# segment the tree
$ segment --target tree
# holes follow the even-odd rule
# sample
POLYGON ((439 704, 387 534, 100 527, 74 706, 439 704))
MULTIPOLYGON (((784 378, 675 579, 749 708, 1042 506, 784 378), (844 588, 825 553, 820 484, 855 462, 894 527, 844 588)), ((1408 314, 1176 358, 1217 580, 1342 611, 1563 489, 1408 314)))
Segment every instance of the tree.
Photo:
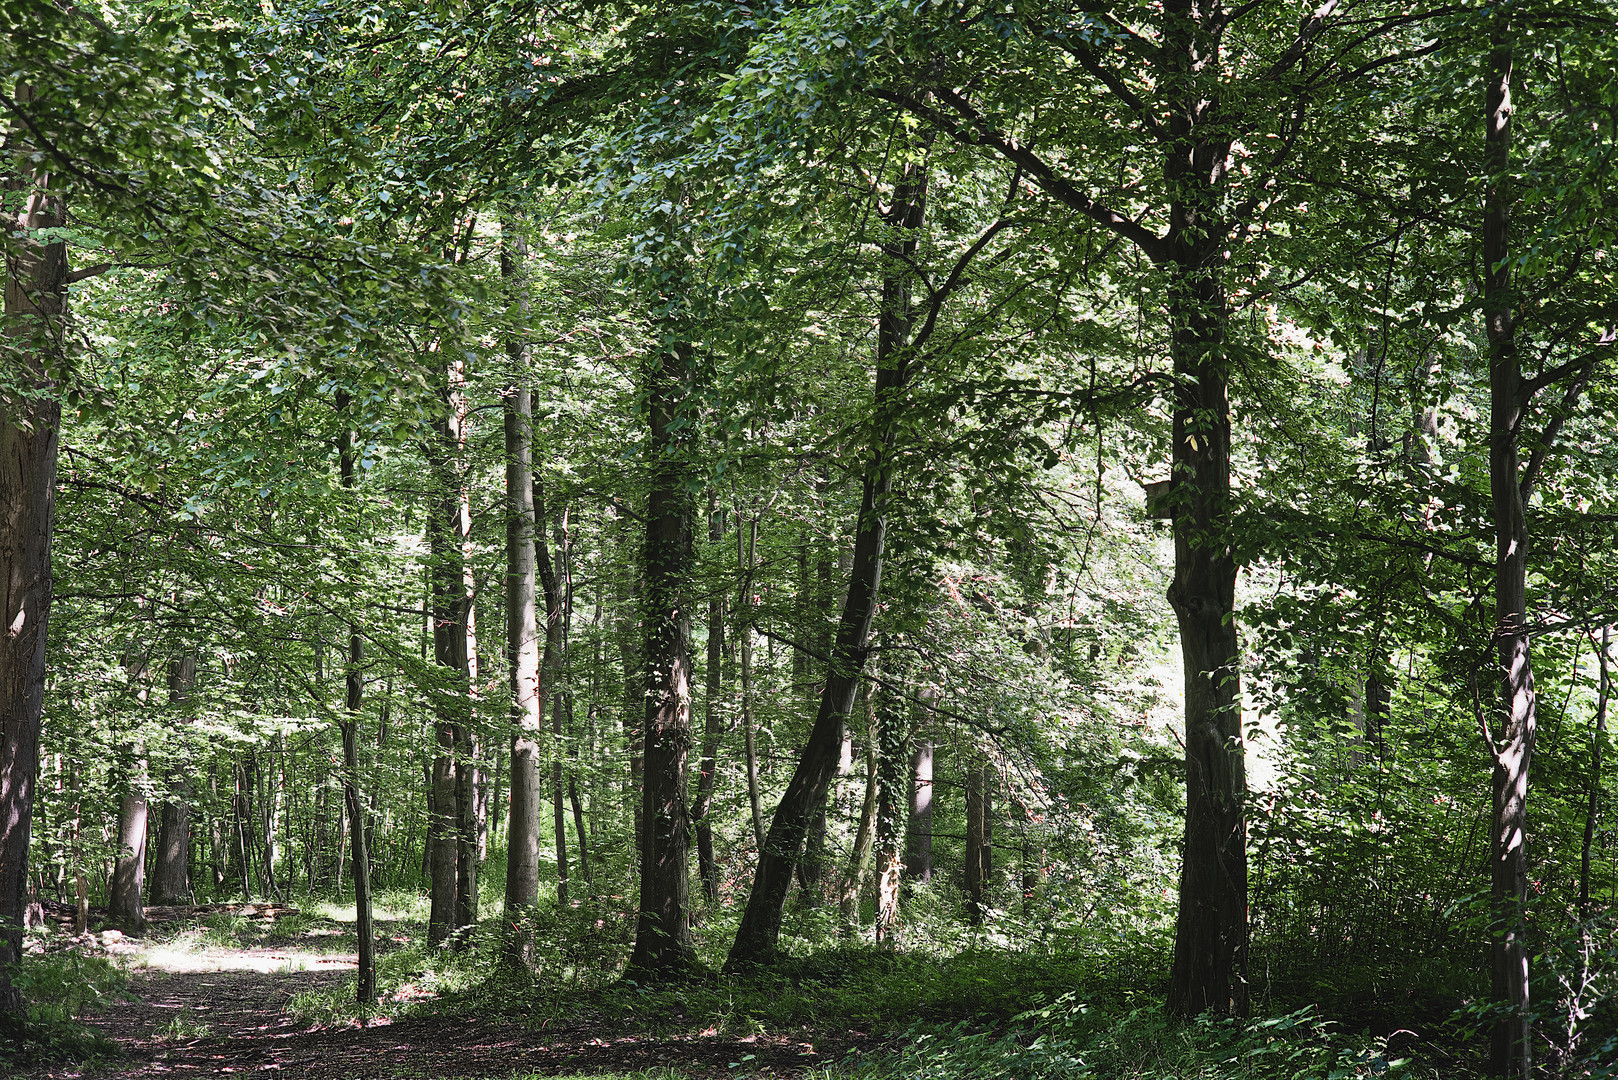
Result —
MULTIPOLYGON (((0 645, 0 1016, 19 1016, 23 1005, 9 973, 21 960, 31 822, 45 675, 45 653, 52 592, 51 542, 60 415, 55 374, 62 360, 69 271, 65 240, 52 237, 68 220, 64 179, 45 164, 18 171, 23 155, 12 153, 3 182, 7 222, 3 355, 7 374, 0 386, 0 569, 6 626, 0 645)), ((27 142, 30 135, 21 111, 34 101, 34 88, 23 82, 4 102, 9 114, 7 143, 27 142)))

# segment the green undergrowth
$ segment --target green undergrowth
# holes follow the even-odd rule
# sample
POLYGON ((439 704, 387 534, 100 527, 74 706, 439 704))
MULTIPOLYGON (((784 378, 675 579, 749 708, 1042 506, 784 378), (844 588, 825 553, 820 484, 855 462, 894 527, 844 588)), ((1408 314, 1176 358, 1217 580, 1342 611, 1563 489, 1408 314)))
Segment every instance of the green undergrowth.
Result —
POLYGON ((88 1062, 118 1055, 118 1046, 80 1018, 96 1007, 126 995, 127 977, 122 969, 104 958, 84 955, 71 949, 27 956, 12 974, 12 982, 20 990, 28 1007, 25 1018, 0 1016, 0 1065, 19 1067, 55 1062, 88 1062))
POLYGON ((894 1050, 844 1062, 830 1074, 838 1080, 1343 1080, 1374 1077, 1438 1080, 1439 1070, 1391 1051, 1385 1039, 1347 1033, 1309 1007, 1287 1015, 1247 1022, 1206 1017, 1186 1023, 1173 1021, 1158 1007, 1135 1008, 1122 1013, 1101 1012, 1068 993, 1046 1007, 1021 1013, 1005 1027, 985 1028, 966 1023, 911 1028, 894 1050))

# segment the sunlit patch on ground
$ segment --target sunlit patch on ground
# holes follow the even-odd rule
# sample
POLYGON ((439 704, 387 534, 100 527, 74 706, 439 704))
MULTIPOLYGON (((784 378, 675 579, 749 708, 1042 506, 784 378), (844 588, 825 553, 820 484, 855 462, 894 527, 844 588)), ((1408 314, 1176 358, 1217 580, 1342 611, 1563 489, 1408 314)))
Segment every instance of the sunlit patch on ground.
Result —
POLYGON ((187 947, 183 942, 149 946, 128 958, 133 967, 173 974, 225 971, 250 971, 264 973, 323 970, 328 971, 351 970, 357 967, 353 959, 292 949, 265 949, 231 950, 187 947))

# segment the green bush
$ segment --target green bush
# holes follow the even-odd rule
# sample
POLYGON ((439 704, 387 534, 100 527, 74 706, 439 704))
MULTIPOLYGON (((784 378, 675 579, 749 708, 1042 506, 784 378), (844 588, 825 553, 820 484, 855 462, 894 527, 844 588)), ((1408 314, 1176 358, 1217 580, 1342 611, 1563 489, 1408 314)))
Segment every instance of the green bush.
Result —
POLYGON ((106 959, 69 950, 26 957, 11 977, 27 1004, 26 1018, 0 1017, 0 1063, 18 1066, 48 1061, 86 1061, 115 1055, 119 1048, 96 1029, 79 1022, 80 1017, 95 1006, 125 996, 127 981, 124 971, 106 959))

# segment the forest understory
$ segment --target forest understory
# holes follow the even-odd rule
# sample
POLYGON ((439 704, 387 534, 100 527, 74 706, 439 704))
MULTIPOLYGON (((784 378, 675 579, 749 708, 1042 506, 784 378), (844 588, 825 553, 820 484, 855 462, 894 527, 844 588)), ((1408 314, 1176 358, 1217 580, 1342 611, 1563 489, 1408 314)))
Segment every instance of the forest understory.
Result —
MULTIPOLYGON (((372 1008, 356 1008, 353 909, 309 898, 308 909, 228 905, 233 911, 161 921, 139 938, 113 930, 73 936, 70 925, 34 938, 31 961, 36 999, 54 1010, 31 1044, 0 1053, 19 1080, 265 1075, 331 1080, 353 1077, 408 1077, 480 1080, 550 1076, 613 1080, 703 1080, 715 1077, 804 1078, 808 1080, 1063 1080, 1282 1080, 1293 1077, 1453 1077, 1477 1075, 1481 1042, 1454 1024, 1453 1001, 1421 1000, 1388 984, 1318 1007, 1276 1012, 1278 1001, 1256 1021, 1173 1022, 1156 1007, 1150 956, 1032 955, 985 938, 907 957, 868 943, 822 948, 753 977, 710 976, 642 987, 624 979, 602 941, 576 940, 572 958, 582 969, 500 973, 487 934, 461 949, 425 950, 425 921, 407 917, 377 919, 381 992, 372 1008)), ((71 908, 53 904, 46 912, 54 923, 71 923, 71 908)))

